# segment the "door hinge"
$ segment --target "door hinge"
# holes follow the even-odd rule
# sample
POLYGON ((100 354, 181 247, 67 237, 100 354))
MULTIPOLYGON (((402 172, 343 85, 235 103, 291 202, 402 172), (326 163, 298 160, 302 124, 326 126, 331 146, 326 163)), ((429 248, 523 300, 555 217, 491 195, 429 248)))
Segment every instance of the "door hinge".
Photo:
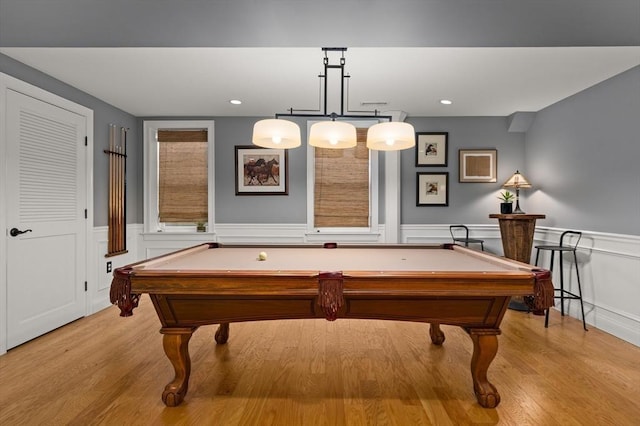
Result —
POLYGON ((85 136, 85 146, 88 146, 88 136, 85 136))
POLYGON ((89 218, 88 217, 88 210, 86 209, 85 208, 84 213, 85 219, 89 218))
POLYGON ((87 289, 88 285, 86 280, 84 283, 84 291, 87 292, 87 289))

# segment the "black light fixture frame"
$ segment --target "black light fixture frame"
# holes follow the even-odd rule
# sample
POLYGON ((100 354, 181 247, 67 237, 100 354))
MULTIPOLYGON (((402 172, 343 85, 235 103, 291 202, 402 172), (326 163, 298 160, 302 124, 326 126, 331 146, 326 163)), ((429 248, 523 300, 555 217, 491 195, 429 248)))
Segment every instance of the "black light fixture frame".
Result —
POLYGON ((345 66, 346 60, 343 53, 347 51, 347 47, 323 47, 322 51, 326 53, 323 62, 325 72, 317 77, 324 79, 323 110, 307 110, 290 108, 288 113, 276 113, 275 118, 295 117, 318 118, 329 118, 333 121, 339 118, 356 119, 385 119, 391 122, 393 117, 389 115, 379 115, 379 110, 367 111, 351 111, 347 110, 347 112, 370 113, 366 115, 360 114, 345 114, 345 80, 351 77, 345 74, 345 66), (334 112, 328 113, 327 103, 328 105, 328 71, 331 69, 339 69, 341 74, 340 95, 340 114, 334 112), (329 64, 328 52, 342 52, 339 64, 329 64), (322 113, 300 113, 295 111, 318 111, 322 113))

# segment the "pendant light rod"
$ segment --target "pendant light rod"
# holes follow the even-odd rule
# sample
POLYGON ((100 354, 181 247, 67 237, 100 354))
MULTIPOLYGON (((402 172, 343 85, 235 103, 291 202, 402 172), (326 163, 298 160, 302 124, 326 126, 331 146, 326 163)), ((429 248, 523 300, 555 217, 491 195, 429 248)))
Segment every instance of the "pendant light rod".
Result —
POLYGON ((385 119, 392 122, 392 116, 388 115, 379 115, 379 110, 367 111, 354 111, 360 113, 366 113, 368 114, 345 114, 345 105, 346 101, 345 92, 346 88, 345 83, 346 79, 350 78, 350 75, 345 74, 345 68, 346 60, 343 53, 347 51, 347 47, 325 47, 321 48, 325 55, 323 59, 324 73, 317 76, 323 80, 323 92, 322 97, 323 102, 321 113, 313 114, 309 112, 315 110, 289 108, 287 113, 276 113, 274 118, 289 117, 304 117, 333 118, 331 119, 340 118, 364 118, 372 119, 370 118, 385 119), (340 102, 339 113, 328 111, 328 95, 329 91, 328 80, 328 72, 331 68, 340 70, 340 102), (328 52, 341 52, 342 54, 338 64, 329 64, 328 52), (295 112, 300 111, 301 113, 295 112))
POLYGON ((345 62, 344 53, 347 49, 346 47, 344 48, 325 48, 321 49, 325 52, 325 56, 323 61, 324 67, 324 75, 320 76, 324 79, 324 115, 328 114, 328 108, 327 110, 328 100, 328 69, 339 69, 341 73, 340 90, 340 115, 344 115, 344 105, 345 101, 344 97, 345 85, 345 77, 344 68, 345 62), (335 51, 341 51, 342 55, 340 59, 340 65, 333 65, 329 64, 329 59, 327 53, 328 50, 335 51))
POLYGON ((299 113, 292 112, 290 113, 276 113, 275 118, 293 117, 310 118, 308 117, 325 118, 330 118, 334 119, 336 118, 359 119, 386 119, 390 121, 392 120, 392 116, 388 115, 345 115, 333 113, 327 114, 321 114, 299 113))

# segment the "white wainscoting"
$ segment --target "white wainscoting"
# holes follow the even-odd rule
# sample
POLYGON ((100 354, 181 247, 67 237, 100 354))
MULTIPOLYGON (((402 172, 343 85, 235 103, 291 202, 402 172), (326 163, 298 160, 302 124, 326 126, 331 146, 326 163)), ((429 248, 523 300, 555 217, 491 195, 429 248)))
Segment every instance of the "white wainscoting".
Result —
MULTIPOLYGON (((640 237, 627 235, 599 233, 582 230, 583 236, 577 252, 587 323, 640 347, 640 237)), ((305 224, 217 224, 212 233, 142 233, 143 225, 127 225, 127 254, 105 259, 107 243, 107 227, 95 228, 94 237, 95 268, 92 272, 95 285, 89 285, 89 294, 92 313, 109 305, 109 288, 112 274, 106 273, 106 261, 112 261, 113 268, 204 242, 286 244, 319 243, 322 238, 308 238, 305 224)), ((400 225, 400 243, 425 244, 451 242, 448 224, 435 225, 400 225)), ((503 254, 500 232, 497 224, 468 224, 471 237, 485 239, 485 251, 499 255, 503 254)), ((564 229, 537 227, 534 244, 557 244, 564 229)), ((326 240, 355 243, 370 242, 385 243, 384 227, 380 227, 380 235, 371 240, 364 241, 357 235, 340 240, 329 234, 326 240)), ((565 286, 577 291, 575 277, 572 260, 567 257, 565 261, 565 286)), ((571 316, 581 319, 579 301, 571 301, 568 311, 571 316)), ((548 253, 542 253, 540 265, 548 269, 548 253)), ((556 260, 554 283, 558 281, 559 268, 556 260)), ((532 263, 535 259, 535 247, 532 251, 532 263)))
POLYGON ((138 253, 139 249, 139 236, 142 231, 142 224, 129 224, 126 229, 126 245, 128 252, 120 255, 109 257, 104 257, 108 250, 108 227, 95 227, 93 233, 93 255, 92 270, 88 272, 90 278, 87 288, 88 296, 88 310, 90 314, 97 312, 111 305, 109 295, 112 278, 112 272, 107 272, 107 263, 111 261, 112 271, 117 268, 137 261, 141 259, 138 253))
POLYGON ((306 231, 306 224, 280 224, 276 223, 260 224, 248 224, 216 224, 215 229, 218 237, 218 241, 222 243, 232 243, 239 244, 246 243, 285 244, 301 244, 306 242, 304 235, 306 231))
MULTIPOLYGON (((640 237, 636 236, 593 232, 582 230, 576 230, 584 233, 577 249, 578 266, 582 288, 586 322, 635 345, 640 347, 640 237)), ((578 291, 573 256, 565 255, 563 266, 565 288, 578 295, 578 291)), ((536 244, 558 244, 561 233, 567 229, 562 229, 539 227, 536 233, 536 244)), ((570 302, 568 313, 573 317, 581 319, 580 302, 575 300, 570 302)), ((559 261, 556 253, 553 281, 559 287, 559 261)), ((540 265, 549 269, 549 252, 542 251, 540 265)), ((559 309, 559 301, 556 301, 556 309, 559 309)))
MULTIPOLYGON (((451 243, 452 239, 448 224, 428 225, 419 225, 401 225, 400 234, 400 242, 410 244, 430 244, 451 243)), ((503 255, 500 231, 497 225, 489 225, 485 224, 479 225, 469 224, 465 224, 469 229, 469 237, 484 240, 484 249, 488 252, 499 255, 503 255)), ((476 245, 470 245, 470 248, 480 248, 476 245)))
POLYGON ((212 232, 202 233, 189 233, 167 232, 146 233, 142 234, 142 255, 147 258, 153 257, 180 249, 207 242, 216 242, 232 244, 298 244, 313 243, 318 244, 326 242, 359 243, 384 243, 384 227, 379 227, 378 232, 374 233, 355 232, 351 233, 325 232, 309 235, 306 224, 248 224, 216 224, 212 232))
MULTIPOLYGON (((640 347, 640 237, 628 235, 602 233, 579 230, 583 233, 577 253, 585 313, 587 323, 635 345, 640 347)), ((437 243, 445 241, 450 238, 448 225, 402 225, 401 230, 402 243, 437 243)), ((498 225, 468 225, 471 237, 485 239, 485 250, 499 255, 503 255, 500 231, 498 225)), ((532 252, 531 263, 535 262, 536 251, 535 245, 558 244, 562 232, 566 230, 546 227, 536 227, 532 252)), ((575 270, 572 257, 566 256, 564 262, 565 288, 577 294, 577 286, 575 270)), ((565 312, 578 319, 582 319, 579 301, 575 300, 565 305, 565 312)), ((549 252, 542 251, 540 256, 539 265, 549 269, 549 252)), ((558 256, 556 256, 553 279, 554 285, 559 286, 559 271, 558 256)), ((559 299, 556 303, 556 310, 560 308, 559 299)))
POLYGON ((158 232, 154 233, 143 233, 140 237, 140 257, 143 259, 148 259, 178 250, 204 243, 217 241, 215 233, 207 232, 193 232, 189 233, 167 232, 158 232))

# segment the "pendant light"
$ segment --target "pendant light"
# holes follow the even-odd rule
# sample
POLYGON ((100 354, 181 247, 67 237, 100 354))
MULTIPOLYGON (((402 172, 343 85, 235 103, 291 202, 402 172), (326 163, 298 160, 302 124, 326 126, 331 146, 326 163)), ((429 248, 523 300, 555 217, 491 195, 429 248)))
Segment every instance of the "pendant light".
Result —
POLYGON ((259 121, 254 124, 252 140, 253 144, 264 148, 283 149, 295 148, 301 145, 300 127, 294 122, 282 119, 265 119, 259 121))
POLYGON ((317 122, 311 126, 309 136, 309 145, 320 148, 341 149, 351 148, 357 145, 356 127, 350 123, 341 121, 335 121, 335 114, 332 114, 332 120, 317 122))
POLYGON ((367 148, 374 150, 388 151, 401 150, 413 147, 415 144, 415 131, 412 125, 402 122, 384 122, 373 125, 369 128, 367 134, 367 148))
POLYGON ((295 123, 282 117, 301 117, 331 120, 315 122, 309 130, 309 145, 320 148, 343 149, 357 146, 356 129, 353 124, 349 123, 344 119, 365 119, 378 121, 370 127, 367 134, 367 148, 374 150, 390 151, 406 149, 415 146, 415 130, 410 124, 402 122, 392 122, 392 116, 386 115, 379 115, 377 110, 369 112, 369 115, 351 114, 344 114, 345 106, 347 102, 345 95, 345 82, 351 77, 345 74, 344 68, 346 61, 344 57, 345 47, 324 47, 324 74, 319 76, 324 82, 324 110, 316 114, 302 113, 296 113, 294 109, 290 108, 288 113, 277 113, 274 119, 261 120, 255 123, 252 140, 255 145, 267 148, 294 148, 301 145, 300 127, 295 123), (328 73, 329 69, 338 69, 341 73, 340 98, 340 113, 333 112, 329 113, 327 109, 327 99, 328 73), (339 64, 329 64, 328 52, 342 52, 339 64))

